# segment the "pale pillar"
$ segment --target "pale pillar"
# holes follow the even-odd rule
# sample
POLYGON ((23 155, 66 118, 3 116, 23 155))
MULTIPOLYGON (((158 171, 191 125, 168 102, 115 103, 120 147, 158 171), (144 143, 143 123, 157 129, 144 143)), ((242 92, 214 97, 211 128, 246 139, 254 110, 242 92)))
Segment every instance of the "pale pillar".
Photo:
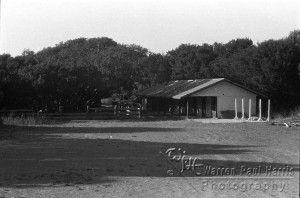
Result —
POLYGON ((237 99, 235 97, 235 118, 233 119, 238 119, 237 108, 237 99))
POLYGON ((242 97, 242 119, 241 117, 242 120, 245 119, 244 114, 244 99, 242 97))
POLYGON ((268 116, 267 121, 270 121, 270 98, 268 101, 268 116))
POLYGON ((251 121, 251 99, 249 99, 249 116, 248 121, 251 121))
POLYGON ((262 119, 261 106, 262 106, 261 99, 259 99, 259 117, 258 121, 262 121, 262 119))

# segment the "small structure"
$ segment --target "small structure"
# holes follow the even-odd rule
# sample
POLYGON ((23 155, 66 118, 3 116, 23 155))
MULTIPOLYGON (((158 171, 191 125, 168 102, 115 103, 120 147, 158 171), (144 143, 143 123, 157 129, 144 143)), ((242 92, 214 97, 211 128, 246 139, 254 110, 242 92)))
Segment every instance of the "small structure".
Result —
POLYGON ((250 106, 248 101, 252 101, 251 109, 245 108, 243 111, 247 117, 250 111, 251 115, 256 115, 257 109, 257 102, 259 98, 267 97, 257 92, 249 89, 243 86, 223 78, 217 78, 213 79, 180 80, 177 80, 168 82, 164 84, 155 86, 139 92, 137 95, 142 96, 142 108, 144 111, 178 115, 190 116, 202 118, 234 118, 235 106, 236 104, 238 112, 242 112, 242 100, 246 107, 250 106))

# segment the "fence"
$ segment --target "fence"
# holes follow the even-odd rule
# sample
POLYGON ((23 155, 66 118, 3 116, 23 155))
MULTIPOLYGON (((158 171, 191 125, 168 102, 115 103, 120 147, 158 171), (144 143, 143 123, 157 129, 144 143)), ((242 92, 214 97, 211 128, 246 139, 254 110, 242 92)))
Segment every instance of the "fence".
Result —
POLYGON ((129 118, 138 118, 140 119, 142 117, 141 108, 120 108, 116 106, 112 108, 87 108, 87 116, 92 117, 99 116, 105 118, 112 118, 116 119, 129 118))
POLYGON ((13 109, 11 110, 0 110, 0 116, 4 116, 19 117, 34 116, 35 113, 34 112, 32 109, 13 109))
POLYGON ((17 116, 21 117, 34 116, 43 118, 54 119, 97 119, 101 120, 116 119, 128 119, 126 118, 135 119, 140 119, 142 116, 141 109, 139 108, 118 108, 116 105, 115 107, 107 108, 87 108, 87 112, 73 113, 68 113, 58 112, 54 113, 40 112, 35 112, 31 109, 25 109, 5 110, 1 110, 0 112, 0 116, 8 116, 17 117, 17 116))

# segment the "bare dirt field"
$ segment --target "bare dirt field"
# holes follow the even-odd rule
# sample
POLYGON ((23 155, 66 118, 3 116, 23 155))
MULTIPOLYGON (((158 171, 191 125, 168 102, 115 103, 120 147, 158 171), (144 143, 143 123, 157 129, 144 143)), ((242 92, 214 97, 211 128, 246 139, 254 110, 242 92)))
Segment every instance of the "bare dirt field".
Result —
POLYGON ((15 126, 0 126, 0 197, 144 197, 278 197, 299 197, 299 140, 300 128, 295 127, 287 128, 280 126, 272 126, 267 123, 230 123, 206 124, 189 120, 177 121, 153 121, 149 122, 129 121, 75 121, 66 123, 25 127, 15 126), (180 161, 171 161, 165 153, 168 148, 180 148, 185 151, 187 156, 196 157, 203 166, 198 169, 203 175, 196 175, 196 170, 180 172, 182 165, 180 161), (227 175, 211 173, 205 176, 206 167, 227 168, 236 171, 227 175), (259 168, 261 174, 253 174, 259 168), (273 170, 267 172, 268 167, 273 170), (165 154, 163 157, 160 152, 165 154))

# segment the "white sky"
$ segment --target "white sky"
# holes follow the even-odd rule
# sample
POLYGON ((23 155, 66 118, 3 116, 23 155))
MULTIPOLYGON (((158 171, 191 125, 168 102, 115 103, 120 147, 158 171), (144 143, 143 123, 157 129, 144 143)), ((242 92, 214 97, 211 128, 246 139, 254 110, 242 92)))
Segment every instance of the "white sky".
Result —
POLYGON ((300 29, 300 0, 1 0, 0 54, 9 53, 14 56, 21 54, 24 49, 29 49, 37 52, 45 47, 54 46, 60 42, 81 37, 89 38, 106 36, 119 43, 130 44, 137 44, 148 49, 153 52, 161 53, 174 49, 183 43, 198 44, 220 42, 225 43, 233 39, 249 37, 254 43, 272 39, 278 39, 288 36, 289 32, 296 29, 300 29))

